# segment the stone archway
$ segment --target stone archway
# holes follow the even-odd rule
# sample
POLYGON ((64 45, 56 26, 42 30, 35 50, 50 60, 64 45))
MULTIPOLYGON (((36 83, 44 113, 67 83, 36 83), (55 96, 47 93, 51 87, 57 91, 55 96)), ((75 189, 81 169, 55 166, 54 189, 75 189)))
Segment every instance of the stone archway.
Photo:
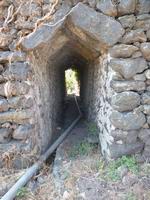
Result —
MULTIPOLYGON (((112 18, 96 12, 92 9, 81 3, 74 7, 66 17, 59 22, 52 26, 44 25, 24 39, 21 44, 23 49, 26 51, 32 51, 31 61, 35 76, 35 81, 34 85, 36 85, 34 89, 37 93, 36 111, 37 119, 39 125, 38 128, 40 136, 41 147, 45 149, 50 141, 54 123, 56 117, 55 115, 58 111, 61 95, 62 97, 61 91, 55 91, 62 87, 56 85, 56 77, 59 72, 59 68, 70 64, 70 62, 79 66, 82 62, 88 63, 89 69, 87 73, 86 83, 84 92, 83 92, 85 103, 88 107, 88 115, 94 117, 98 116, 98 112, 103 112, 104 117, 106 117, 106 113, 110 115, 110 111, 104 111, 106 108, 108 103, 105 102, 107 97, 105 95, 103 90, 109 82, 108 75, 105 64, 102 63, 106 60, 106 55, 110 47, 117 43, 124 33, 124 30, 120 24, 112 18), (100 96, 103 96, 104 100, 103 105, 101 101, 102 101, 100 96), (97 78, 97 73, 102 74, 97 78), (99 111, 99 106, 103 108, 99 111), (97 92, 99 90, 100 97, 97 92), (115 30, 117 30, 117 35, 115 31, 115 30), (102 88, 100 89, 100 84, 102 88)), ((110 129, 111 127, 111 123, 109 119, 106 125, 110 129)), ((107 138, 110 143, 111 136, 107 138)), ((100 122, 104 125, 103 118, 100 122)), ((107 147, 103 147, 105 152, 107 147)), ((109 88, 105 89, 109 91, 109 88)), ((108 130, 108 136, 110 131, 108 130)))
MULTIPOLYGON (((137 51, 136 47, 129 47, 124 45, 112 48, 108 54, 109 48, 119 42, 124 33, 123 27, 113 18, 97 12, 83 4, 79 3, 62 20, 51 26, 47 25, 44 25, 28 36, 21 42, 22 48, 26 51, 32 51, 31 59, 32 67, 35 73, 36 85, 38 93, 36 98, 40 100, 36 102, 37 119, 39 126, 37 131, 40 136, 40 146, 45 149, 51 138, 50 133, 52 133, 52 125, 57 117, 52 115, 57 112, 58 105, 56 99, 59 99, 58 95, 60 92, 56 95, 55 88, 55 82, 54 78, 58 72, 52 70, 49 66, 55 66, 60 65, 59 61, 65 64, 76 57, 79 63, 82 59, 90 63, 89 66, 93 64, 93 85, 86 88, 91 88, 91 91, 86 90, 85 95, 88 96, 87 101, 89 101, 89 116, 94 116, 96 122, 99 128, 100 133, 99 134, 102 152, 106 157, 111 158, 118 157, 125 154, 129 154, 139 152, 143 149, 143 142, 140 142, 137 136, 137 130, 141 128, 146 122, 145 115, 141 112, 137 114, 136 112, 128 112, 139 105, 139 95, 134 91, 142 91, 146 88, 143 82, 126 80, 141 72, 148 67, 143 59, 126 60, 122 59, 112 59, 109 66, 108 63, 111 56, 118 57, 118 52, 123 51, 127 56, 127 51, 132 52, 137 51), (128 144, 123 142, 119 143, 119 137, 123 138, 125 134, 126 141, 133 135, 134 141, 128 144), (114 71, 119 72, 123 78, 118 77, 114 78, 114 71), (54 77, 46 77, 48 72, 50 74, 53 72, 54 77), (43 71, 46 67, 52 71, 43 71), (122 107, 127 99, 127 106, 122 107), (92 97, 89 96, 90 92, 92 92, 92 97), (132 68, 134 64, 137 68, 132 68), (56 103, 54 107, 53 100, 56 103), (58 58, 62 55, 62 59, 58 58), (51 101, 49 97, 53 97, 51 101), (49 109, 52 105, 53 109, 49 109), (116 112, 112 110, 116 108, 116 112), (50 118, 54 119, 54 121, 50 120, 50 118), (116 137, 118 141, 114 141, 116 137), (133 92, 128 92, 129 89, 133 92), (51 113, 51 117, 49 115, 51 113)), ((87 77, 91 77, 87 73, 87 77)))
MULTIPOLYGON (((22 134, 27 133, 26 138, 31 142, 30 149, 34 146, 39 148, 41 153, 46 149, 51 140, 57 116, 56 113, 62 109, 60 104, 63 95, 60 82, 63 83, 61 74, 64 70, 66 65, 77 64, 80 69, 81 63, 87 67, 84 72, 85 82, 82 93, 84 104, 88 108, 87 117, 92 117, 95 121, 99 129, 99 137, 103 155, 108 159, 130 154, 140 153, 147 154, 149 147, 149 143, 145 140, 149 134, 149 92, 149 72, 148 67, 149 57, 146 50, 149 49, 149 45, 144 30, 136 28, 133 30, 126 29, 131 26, 129 23, 134 16, 119 17, 113 18, 114 14, 107 13, 103 14, 98 12, 84 4, 79 3, 74 7, 59 21, 54 24, 44 24, 35 30, 34 32, 23 38, 20 44, 22 53, 14 53, 6 52, 0 55, 0 61, 12 60, 24 62, 23 73, 19 71, 19 65, 15 70, 10 66, 5 75, 13 74, 18 81, 16 85, 1 84, 1 96, 8 96, 23 95, 29 99, 28 97, 32 97, 33 103, 27 110, 22 109, 18 111, 5 112, 0 115, 1 122, 9 121, 14 122, 19 125, 13 134, 13 138, 21 139, 25 137, 19 135, 22 128, 22 124, 32 124, 32 131, 25 131, 23 128, 22 134), (30 75, 27 80, 27 75, 30 70, 30 75), (24 86, 20 83, 23 79, 24 86), (19 72, 19 79, 17 76, 17 72, 19 72), (6 95, 7 88, 9 91, 6 95)), ((134 13, 133 7, 126 13, 124 6, 129 7, 132 5, 126 4, 119 8, 120 10, 118 16, 134 13)), ((19 99, 17 109, 22 104, 23 106, 30 103, 19 99)), ((10 102, 9 108, 13 108, 13 102, 10 102)), ((4 107, 4 111, 9 110, 4 107)))

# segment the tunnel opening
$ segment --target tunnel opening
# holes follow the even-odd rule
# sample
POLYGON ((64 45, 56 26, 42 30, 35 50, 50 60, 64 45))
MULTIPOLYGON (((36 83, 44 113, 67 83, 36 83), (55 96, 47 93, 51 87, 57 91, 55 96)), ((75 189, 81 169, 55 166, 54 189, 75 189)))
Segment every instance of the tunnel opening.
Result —
POLYGON ((65 84, 66 96, 72 95, 79 96, 80 96, 80 77, 79 70, 77 70, 75 66, 73 66, 69 69, 65 70, 65 84))
POLYGON ((56 83, 55 88, 55 103, 54 107, 57 111, 56 112, 56 116, 54 116, 53 127, 53 132, 56 133, 52 135, 52 140, 55 140, 61 132, 67 128, 79 114, 79 112, 76 103, 76 99, 80 108, 84 118, 89 120, 88 114, 90 105, 89 99, 90 100, 91 89, 93 81, 92 79, 94 67, 91 70, 90 62, 84 58, 84 57, 74 50, 72 50, 68 45, 67 47, 63 47, 60 52, 58 52, 59 57, 59 61, 57 60, 55 64, 56 73, 55 73, 53 85, 54 84, 56 83), (89 74, 90 71, 90 76, 89 74))
POLYGON ((94 95, 95 69, 98 65, 95 64, 95 57, 93 57, 93 53, 82 44, 78 43, 74 41, 69 42, 62 46, 59 50, 55 50, 55 53, 49 54, 50 50, 48 45, 44 48, 37 49, 32 56, 33 70, 36 75, 34 81, 34 91, 36 91, 36 104, 35 102, 36 110, 36 118, 38 119, 36 129, 37 127, 37 133, 39 133, 38 139, 39 139, 38 143, 41 149, 41 152, 44 152, 49 145, 57 139, 64 129, 68 127, 72 122, 79 114, 75 101, 74 96, 75 95, 79 104, 81 110, 85 119, 94 121, 96 116, 94 113, 94 95), (72 81, 67 78, 73 78, 73 84, 70 88, 69 88, 67 80, 72 81))

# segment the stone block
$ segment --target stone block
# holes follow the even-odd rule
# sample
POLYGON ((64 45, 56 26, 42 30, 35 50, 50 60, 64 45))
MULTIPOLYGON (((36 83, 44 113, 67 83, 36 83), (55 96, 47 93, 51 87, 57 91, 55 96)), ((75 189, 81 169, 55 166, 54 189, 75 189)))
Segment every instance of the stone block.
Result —
POLYGON ((17 82, 9 82, 1 84, 0 85, 0 95, 5 97, 9 97, 14 96, 23 95, 28 93, 30 87, 29 86, 27 83, 23 82, 15 81, 17 82))
POLYGON ((9 63, 7 62, 21 61, 25 61, 25 53, 24 53, 17 51, 13 52, 9 51, 1 51, 0 54, 0 63, 7 63, 5 62, 9 63))
POLYGON ((142 55, 141 51, 137 51, 133 53, 132 58, 137 58, 142 57, 142 55))
POLYGON ((150 105, 144 105, 143 108, 144 106, 144 111, 143 111, 146 115, 150 115, 150 105))
POLYGON ((150 129, 141 129, 139 132, 138 136, 140 139, 141 140, 145 143, 148 139, 149 141, 150 135, 150 129))
POLYGON ((114 109, 121 112, 126 111, 130 111, 134 109, 135 108, 140 105, 140 95, 134 92, 121 92, 123 93, 116 94, 113 96, 112 97, 111 104, 114 109))
POLYGON ((124 142, 122 143, 133 144, 131 143, 136 143, 137 140, 138 132, 137 130, 131 131, 125 131, 118 129, 111 131, 111 135, 114 139, 114 141, 118 141, 120 140, 124 142))
POLYGON ((150 104, 150 92, 146 92, 142 94, 141 99, 141 103, 144 104, 150 104))
POLYGON ((26 80, 28 76, 29 72, 29 65, 27 63, 21 62, 15 62, 9 65, 8 66, 7 70, 3 73, 3 76, 8 80, 26 80))
POLYGON ((137 8, 136 9, 139 14, 149 13, 150 11, 150 1, 148 0, 139 0, 138 3, 137 8))
POLYGON ((118 19, 122 25, 124 29, 125 28, 131 28, 135 25, 136 21, 136 19, 134 15, 126 15, 124 16, 118 18, 118 19))
MULTIPOLYGON (((101 43, 101 47, 106 47, 106 48, 113 45, 117 43, 124 33, 124 30, 120 23, 114 19, 101 13, 98 13, 92 9, 85 5, 81 3, 78 4, 73 8, 68 17, 71 22, 72 22, 74 27, 75 27, 75 31, 80 29, 79 33, 82 32, 83 32, 95 40, 101 43)), ((80 34, 79 37, 81 37, 80 34)))
POLYGON ((115 127, 120 129, 123 130, 137 130, 141 128, 145 124, 146 120, 145 115, 141 112, 142 113, 129 112, 125 113, 121 113, 117 111, 113 111, 110 117, 110 119, 112 123, 115 127))
POLYGON ((9 108, 8 101, 6 99, 2 98, 0 100, 0 112, 4 112, 8 110, 9 108))
POLYGON ((141 152, 144 146, 145 145, 141 142, 135 142, 137 143, 127 144, 114 144, 110 145, 110 146, 111 158, 116 159, 124 155, 130 155, 141 152))
POLYGON ((13 39, 12 35, 8 34, 10 35, 6 34, 5 34, 1 32, 0 35, 0 49, 7 49, 9 44, 11 43, 13 39))
POLYGON ((21 125, 15 130, 14 131, 12 135, 13 138, 19 140, 25 140, 32 134, 32 130, 33 130, 31 125, 27 124, 29 125, 21 125))
POLYGON ((135 30, 132 30, 126 33, 123 37, 121 41, 123 42, 121 43, 130 44, 136 42, 146 42, 147 39, 145 34, 143 30, 139 29, 135 30))
POLYGON ((141 29, 145 31, 149 30, 150 28, 150 19, 145 19, 143 20, 137 20, 135 24, 134 29, 141 29))
POLYGON ((144 91, 146 87, 145 83, 142 81, 134 81, 130 80, 132 81, 111 81, 111 82, 110 84, 112 88, 117 92, 132 91, 138 91, 136 92, 144 91))
POLYGON ((111 16, 117 16, 117 8, 115 4, 110 0, 105 1, 107 0, 100 0, 102 1, 98 1, 98 4, 97 2, 96 8, 105 14, 111 16))
POLYGON ((2 143, 6 143, 10 140, 10 136, 12 132, 12 129, 6 128, 0 128, 0 145, 2 143))
POLYGON ((144 73, 140 74, 137 74, 133 76, 133 79, 137 81, 145 81, 146 79, 146 77, 144 73))
POLYGON ((150 42, 144 42, 146 43, 142 43, 140 49, 144 57, 147 61, 150 61, 150 42))
POLYGON ((129 79, 131 78, 138 73, 140 73, 144 71, 144 70, 148 68, 147 63, 143 58, 139 58, 133 59, 129 58, 123 59, 119 59, 115 58, 117 59, 111 59, 110 63, 110 67, 115 71, 119 72, 124 78, 129 79))
POLYGON ((118 6, 118 14, 121 15, 131 14, 134 13, 136 6, 136 0, 120 0, 118 6))
MULTIPOLYGON (((63 28, 64 28, 64 22, 67 26, 66 29, 71 29, 75 35, 81 39, 83 39, 83 34, 85 34, 87 38, 88 37, 89 37, 98 42, 101 46, 106 48, 113 45, 118 42, 121 37, 124 33, 124 30, 119 22, 112 18, 101 13, 99 13, 85 5, 81 3, 78 3, 69 13, 64 20, 63 22, 63 20, 55 25, 50 25, 48 26, 44 25, 39 28, 34 32, 29 35, 22 40, 21 44, 23 48, 27 50, 31 50, 44 43, 47 43, 47 41, 52 41, 58 32, 59 31, 63 28)), ((87 41, 87 45, 89 41, 90 40, 87 41)))
POLYGON ((33 106, 33 100, 31 98, 27 98, 24 96, 16 96, 18 97, 14 97, 8 98, 8 103, 10 108, 15 109, 30 108, 33 106))
POLYGON ((120 44, 113 46, 109 51, 111 57, 118 58, 126 58, 131 57, 134 52, 138 51, 139 48, 132 45, 120 44))
POLYGON ((19 124, 23 124, 29 121, 29 120, 32 116, 31 110, 22 110, 18 111, 12 110, 13 111, 9 111, 1 113, 0 114, 0 123, 11 122, 13 122, 19 124))

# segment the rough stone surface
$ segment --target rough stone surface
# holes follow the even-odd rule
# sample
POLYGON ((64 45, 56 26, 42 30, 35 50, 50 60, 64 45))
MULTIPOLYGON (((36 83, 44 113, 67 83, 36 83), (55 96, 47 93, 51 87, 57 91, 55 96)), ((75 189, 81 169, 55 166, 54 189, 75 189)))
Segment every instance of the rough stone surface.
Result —
POLYGON ((20 83, 22 82, 6 82, 8 83, 1 84, 0 87, 0 95, 6 97, 21 95, 22 95, 26 94, 29 90, 29 85, 24 82, 20 83))
POLYGON ((144 111, 143 112, 148 115, 150 115, 150 105, 144 105, 144 111))
POLYGON ((17 61, 24 61, 25 59, 25 54, 21 52, 15 51, 17 52, 5 51, 1 51, 0 54, 0 63, 3 63, 17 61))
POLYGON ((141 81, 145 81, 146 79, 146 77, 144 73, 140 74, 137 74, 134 76, 133 77, 134 80, 141 81))
POLYGON ((132 78, 135 74, 143 72, 144 70, 148 68, 146 61, 142 58, 137 58, 135 59, 113 59, 110 61, 110 65, 112 69, 120 73, 124 78, 128 79, 132 78))
POLYGON ((10 136, 12 132, 12 130, 7 128, 1 128, 0 131, 0 144, 3 143, 5 143, 9 141, 10 140, 10 136))
POLYGON ((132 30, 128 32, 123 36, 122 41, 122 42, 126 44, 130 44, 136 42, 146 42, 147 39, 145 34, 143 30, 139 29, 135 30, 132 30))
POLYGON ((122 113, 115 111, 113 111, 111 115, 111 121, 115 127, 123 130, 136 130, 142 127, 146 121, 145 115, 141 113, 127 112, 129 113, 122 113))
POLYGON ((0 34, 0 48, 3 49, 7 49, 9 44, 10 43, 11 43, 13 39, 12 35, 8 35, 1 33, 0 34))
POLYGON ((145 92, 147 93, 142 94, 142 102, 141 100, 142 104, 150 104, 150 92, 145 92))
POLYGON ((150 16, 149 19, 137 20, 135 24, 134 29, 144 29, 142 30, 146 31, 150 29, 150 16))
POLYGON ((129 0, 123 1, 125 0, 120 0, 118 7, 118 14, 121 15, 130 14, 134 13, 136 4, 136 0, 129 0))
POLYGON ((132 131, 123 131, 119 129, 115 129, 117 130, 113 130, 111 133, 111 134, 113 137, 116 143, 116 141, 122 141, 122 143, 133 144, 131 143, 136 143, 138 134, 138 131, 137 130, 135 131, 136 130, 132 131))
POLYGON ((22 47, 26 50, 31 50, 39 46, 40 44, 45 43, 51 40, 52 40, 52 38, 56 35, 57 31, 59 31, 60 30, 63 23, 61 22, 56 25, 50 26, 43 25, 42 27, 38 28, 36 32, 31 33, 30 35, 23 39, 21 43, 22 47))
POLYGON ((132 58, 137 58, 142 57, 142 55, 141 51, 137 51, 133 53, 132 58))
POLYGON ((138 47, 132 46, 134 45, 119 44, 120 45, 116 45, 111 48, 109 52, 111 57, 120 58, 126 58, 131 57, 134 52, 138 51, 138 47))
POLYGON ((124 92, 117 94, 112 97, 112 102, 111 100, 112 107, 116 110, 121 112, 126 111, 130 111, 137 107, 139 104, 140 106, 140 97, 137 93, 133 92, 124 92))
POLYGON ((148 13, 150 12, 150 1, 148 0, 139 0, 139 4, 137 6, 137 10, 139 14, 148 13))
POLYGON ((110 0, 105 1, 107 0, 100 0, 102 1, 98 1, 97 6, 96 6, 98 10, 102 11, 104 14, 111 16, 116 16, 117 14, 117 10, 116 5, 110 0))
POLYGON ((144 145, 142 142, 136 142, 138 143, 130 144, 116 144, 110 145, 111 158, 115 158, 115 159, 120 157, 121 156, 125 155, 129 155, 133 154, 138 153, 143 149, 144 145))
POLYGON ((24 123, 23 124, 27 121, 27 123, 32 116, 31 111, 29 110, 22 110, 20 111, 9 111, 1 113, 0 114, 0 123, 9 122, 14 122, 20 124, 24 123))
POLYGON ((10 108, 15 109, 19 108, 20 109, 27 108, 31 108, 33 105, 33 101, 31 97, 27 98, 23 96, 16 96, 18 97, 14 97, 8 98, 8 103, 10 108))
POLYGON ((144 142, 146 142, 150 137, 150 130, 148 129, 141 129, 139 132, 138 137, 144 142))
POLYGON ((145 71, 145 75, 147 79, 150 79, 150 69, 149 69, 145 71))
POLYGON ((28 76, 29 72, 29 65, 27 63, 21 62, 15 62, 8 66, 7 70, 3 73, 3 76, 7 78, 9 81, 9 79, 16 80, 26 80, 28 76))
POLYGON ((121 37, 124 33, 124 29, 122 28, 121 24, 112 18, 109 17, 100 13, 93 12, 93 10, 84 5, 80 3, 72 12, 69 16, 70 19, 76 28, 76 29, 80 29, 84 32, 85 32, 91 37, 100 42, 102 47, 104 48, 104 46, 108 47, 113 45, 118 42, 121 37), (86 17, 86 21, 84 20, 86 17), (107 34, 103 34, 106 33, 107 31, 107 34))
MULTIPOLYGON (((121 37, 124 33, 124 30, 120 24, 120 23, 115 20, 114 19, 100 13, 95 12, 94 10, 85 5, 81 3, 78 4, 78 5, 74 7, 74 8, 65 19, 67 20, 67 19, 71 20, 71 24, 72 22, 74 27, 75 25, 75 33, 81 32, 82 31, 86 33, 86 34, 99 42, 100 42, 101 46, 107 46, 105 47, 111 46, 116 43, 121 37), (116 31, 117 29, 117 34, 113 31, 115 30, 116 31), (109 34, 104 34, 106 32, 109 34), (85 23, 85 19, 86 17, 86 21, 85 23)), ((21 44, 26 50, 30 50, 33 49, 38 46, 42 43, 46 43, 48 41, 52 40, 58 31, 62 28, 64 23, 62 22, 58 23, 54 26, 43 26, 40 28, 35 32, 31 34, 23 40, 21 44)))
POLYGON ((148 43, 142 43, 140 48, 144 57, 147 61, 150 61, 150 42, 146 42, 148 43))
POLYGON ((3 112, 8 110, 9 108, 7 100, 3 98, 4 99, 0 99, 0 112, 3 112))
POLYGON ((31 136, 31 132, 32 130, 31 125, 20 125, 13 133, 12 137, 15 139, 20 140, 26 140, 27 139, 30 134, 31 136))
POLYGON ((145 89, 145 83, 142 81, 134 81, 130 80, 132 81, 111 81, 111 86, 116 92, 131 91, 144 91, 145 89))
POLYGON ((135 25, 136 21, 136 19, 134 15, 126 15, 124 16, 118 18, 118 19, 122 25, 124 29, 125 28, 131 28, 135 25))

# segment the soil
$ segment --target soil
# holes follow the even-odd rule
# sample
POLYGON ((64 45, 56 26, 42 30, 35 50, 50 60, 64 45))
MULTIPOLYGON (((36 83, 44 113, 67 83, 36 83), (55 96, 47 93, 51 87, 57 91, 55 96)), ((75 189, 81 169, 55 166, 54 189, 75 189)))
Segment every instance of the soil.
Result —
MULTIPOLYGON (((123 165, 116 169, 119 175, 119 178, 114 180, 115 175, 111 178, 106 170, 111 163, 104 161, 100 153, 100 148, 97 144, 97 140, 93 140, 93 135, 95 138, 95 135, 90 133, 88 122, 82 119, 65 140, 57 149, 54 162, 45 164, 42 170, 22 189, 17 194, 16 200, 150 200, 150 163, 135 164, 139 169, 137 173, 129 169, 123 165)), ((25 170, 15 170, 1 169, 0 186, 1 195, 7 191, 24 171, 25 170)), ((65 114, 69 116, 64 118, 66 119, 65 126, 67 126, 76 115, 76 111, 71 115, 70 109, 67 107, 70 111, 65 114)))

